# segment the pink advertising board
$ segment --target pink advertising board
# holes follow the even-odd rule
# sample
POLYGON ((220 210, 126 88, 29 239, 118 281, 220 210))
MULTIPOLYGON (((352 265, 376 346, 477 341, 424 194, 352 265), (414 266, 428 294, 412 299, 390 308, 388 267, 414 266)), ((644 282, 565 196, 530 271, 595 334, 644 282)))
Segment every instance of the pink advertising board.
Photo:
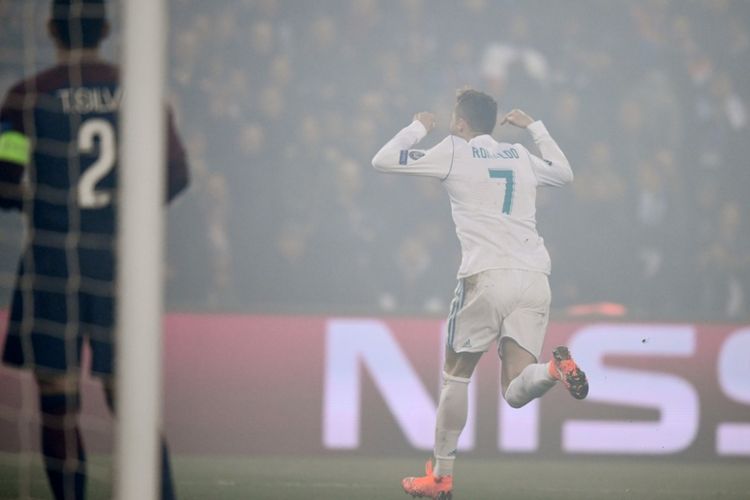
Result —
MULTIPOLYGON (((316 454, 321 453, 402 454, 431 449, 436 402, 440 384, 444 322, 435 319, 191 314, 170 314, 165 320, 165 424, 172 447, 176 453, 219 454, 316 454)), ((511 455, 558 456, 567 454, 750 458, 750 325, 603 323, 551 323, 545 345, 545 357, 555 345, 567 344, 589 376, 591 389, 587 400, 575 401, 560 387, 518 411, 507 406, 499 395, 499 362, 494 351, 484 357, 470 386, 470 417, 460 444, 461 454, 481 456, 511 455)), ((33 386, 13 369, 0 370, 0 451, 14 451, 23 445, 24 431, 34 443, 33 386)), ((84 399, 83 424, 94 422, 86 440, 96 449, 108 448, 111 441, 106 437, 109 421, 96 382, 87 377, 83 385, 84 399)))

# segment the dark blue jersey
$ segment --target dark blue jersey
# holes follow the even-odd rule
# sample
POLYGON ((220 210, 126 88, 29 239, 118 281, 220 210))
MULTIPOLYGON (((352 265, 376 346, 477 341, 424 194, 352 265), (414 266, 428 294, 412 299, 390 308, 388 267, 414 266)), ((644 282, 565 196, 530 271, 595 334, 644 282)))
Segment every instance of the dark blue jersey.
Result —
MULTIPOLYGON (((5 176, 0 179, 5 185, 5 192, 0 191, 0 203, 7 208, 22 208, 28 212, 32 229, 51 232, 113 235, 116 202, 115 193, 118 158, 117 115, 122 96, 117 68, 102 61, 82 64, 59 65, 15 85, 9 92, 0 111, 0 158, 5 176), (19 166, 26 167, 29 182, 26 202, 19 191, 14 197, 9 187, 20 179, 19 166), (20 152, 27 140, 28 154, 20 152), (18 165, 25 159, 29 161, 27 165, 18 165)), ((184 150, 175 132, 170 115, 168 137, 168 197, 172 197, 185 187, 188 179, 184 150)))
MULTIPOLYGON (((116 260, 117 183, 119 166, 118 113, 122 97, 117 68, 102 61, 59 65, 12 86, 0 109, 0 207, 21 209, 26 216, 28 238, 20 261, 16 286, 14 290, 4 360, 14 365, 32 365, 38 370, 66 371, 77 367, 80 350, 79 334, 89 338, 94 349, 94 370, 106 374, 111 372, 111 330, 114 323, 116 260)), ((167 200, 187 187, 188 173, 184 151, 169 115, 168 123, 167 200)))

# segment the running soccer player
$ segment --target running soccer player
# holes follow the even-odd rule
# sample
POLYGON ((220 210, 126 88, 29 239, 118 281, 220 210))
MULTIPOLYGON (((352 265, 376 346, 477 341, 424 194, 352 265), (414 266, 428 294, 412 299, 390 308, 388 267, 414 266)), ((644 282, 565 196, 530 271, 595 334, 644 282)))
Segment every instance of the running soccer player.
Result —
POLYGON ((497 102, 487 94, 468 89, 459 91, 450 126, 451 134, 429 150, 411 149, 435 127, 435 116, 428 112, 417 112, 413 122, 385 144, 371 162, 379 171, 439 178, 447 191, 462 253, 457 286, 448 321, 444 379, 437 410, 434 459, 427 462, 425 477, 405 477, 401 482, 405 492, 414 496, 446 500, 452 497, 454 463, 459 436, 466 422, 468 409, 468 385, 477 363, 493 342, 498 341, 498 353, 502 361, 501 385, 504 398, 515 409, 546 393, 560 380, 576 399, 584 399, 588 392, 587 378, 571 358, 566 347, 557 347, 548 363, 538 362, 547 328, 551 296, 548 281, 550 258, 536 227, 535 214, 536 191, 538 186, 561 186, 573 181, 573 174, 568 161, 541 121, 536 121, 518 108, 506 114, 502 121, 529 131, 542 156, 534 156, 523 145, 498 142, 491 136, 497 122, 497 102))
MULTIPOLYGON (((117 68, 99 58, 99 45, 109 32, 104 0, 53 0, 48 30, 57 50, 57 65, 12 86, 0 109, 0 207, 21 210, 26 217, 27 238, 19 265, 2 360, 9 365, 32 369, 38 386, 41 417, 41 445, 49 484, 56 500, 85 498, 86 458, 77 419, 80 408, 81 347, 87 341, 92 351, 91 372, 103 381, 107 404, 113 410, 114 394, 113 361, 115 253, 118 111, 122 96, 117 68)), ((164 198, 171 199, 189 184, 186 156, 169 118, 168 188, 164 198)), ((174 498, 166 445, 162 442, 162 499, 174 498)))

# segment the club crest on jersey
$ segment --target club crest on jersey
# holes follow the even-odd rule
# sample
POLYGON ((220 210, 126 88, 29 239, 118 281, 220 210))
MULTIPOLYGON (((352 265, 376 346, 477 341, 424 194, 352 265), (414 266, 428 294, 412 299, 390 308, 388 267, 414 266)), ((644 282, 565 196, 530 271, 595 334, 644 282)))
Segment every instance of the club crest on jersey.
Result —
POLYGON ((419 159, 425 155, 425 153, 421 151, 413 150, 412 151, 406 150, 400 150, 399 165, 406 165, 409 159, 415 161, 419 159))

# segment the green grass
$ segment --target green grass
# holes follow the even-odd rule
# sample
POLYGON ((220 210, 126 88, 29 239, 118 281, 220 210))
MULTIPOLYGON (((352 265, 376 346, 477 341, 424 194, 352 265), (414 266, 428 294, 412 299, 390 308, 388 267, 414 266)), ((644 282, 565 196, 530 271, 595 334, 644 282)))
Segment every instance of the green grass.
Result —
MULTIPOLYGON (((665 500, 750 499, 750 477, 747 463, 682 463, 636 459, 546 461, 508 458, 500 460, 461 459, 457 462, 454 498, 470 500, 496 499, 511 500, 579 500, 650 499, 665 500)), ((291 500, 300 499, 342 500, 409 499, 401 490, 399 481, 402 476, 421 473, 419 460, 348 457, 270 458, 178 456, 173 460, 179 496, 182 500, 229 499, 291 500)), ((0 453, 0 498, 18 498, 19 456, 0 453)), ((109 498, 109 481, 108 460, 94 458, 90 465, 89 498, 93 500, 109 498)), ((50 499, 39 460, 34 456, 28 469, 31 498, 50 499)))

